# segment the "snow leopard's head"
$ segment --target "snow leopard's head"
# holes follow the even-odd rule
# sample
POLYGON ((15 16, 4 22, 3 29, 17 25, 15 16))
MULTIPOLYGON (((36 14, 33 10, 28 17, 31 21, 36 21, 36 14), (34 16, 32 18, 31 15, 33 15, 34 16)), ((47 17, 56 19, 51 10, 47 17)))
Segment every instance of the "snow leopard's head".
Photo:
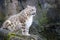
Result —
POLYGON ((31 6, 27 5, 27 8, 25 10, 26 15, 29 16, 35 16, 36 14, 36 7, 35 6, 31 6))

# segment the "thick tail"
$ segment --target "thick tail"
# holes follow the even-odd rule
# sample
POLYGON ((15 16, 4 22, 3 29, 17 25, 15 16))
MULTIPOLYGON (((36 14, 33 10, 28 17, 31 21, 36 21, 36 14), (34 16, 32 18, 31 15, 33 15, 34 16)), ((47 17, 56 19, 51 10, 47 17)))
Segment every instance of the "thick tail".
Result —
POLYGON ((1 28, 7 28, 10 23, 11 25, 11 21, 10 20, 6 20, 3 24, 1 28))

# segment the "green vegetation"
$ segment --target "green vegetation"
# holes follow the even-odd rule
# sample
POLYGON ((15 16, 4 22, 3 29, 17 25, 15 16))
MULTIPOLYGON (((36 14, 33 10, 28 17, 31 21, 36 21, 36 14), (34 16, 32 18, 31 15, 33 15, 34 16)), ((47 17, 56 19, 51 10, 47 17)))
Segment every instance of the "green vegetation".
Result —
POLYGON ((44 13, 42 17, 39 21, 39 23, 40 25, 47 24, 48 21, 46 16, 45 15, 44 13))
POLYGON ((17 39, 18 40, 35 40, 35 38, 34 37, 26 36, 25 36, 21 34, 10 33, 6 36, 8 36, 7 39, 4 40, 13 40, 17 39))
POLYGON ((42 10, 41 18, 38 19, 40 28, 43 30, 44 30, 44 24, 45 26, 48 22, 47 15, 46 17, 47 11, 45 9, 43 12, 42 10))

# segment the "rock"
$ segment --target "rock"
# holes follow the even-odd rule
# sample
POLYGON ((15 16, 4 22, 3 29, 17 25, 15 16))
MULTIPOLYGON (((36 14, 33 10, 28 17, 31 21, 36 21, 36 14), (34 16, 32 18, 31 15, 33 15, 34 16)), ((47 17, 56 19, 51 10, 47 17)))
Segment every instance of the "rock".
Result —
POLYGON ((9 31, 4 29, 0 29, 0 37, 1 37, 5 40, 37 40, 38 36, 34 35, 27 36, 25 35, 20 34, 12 33, 9 31))

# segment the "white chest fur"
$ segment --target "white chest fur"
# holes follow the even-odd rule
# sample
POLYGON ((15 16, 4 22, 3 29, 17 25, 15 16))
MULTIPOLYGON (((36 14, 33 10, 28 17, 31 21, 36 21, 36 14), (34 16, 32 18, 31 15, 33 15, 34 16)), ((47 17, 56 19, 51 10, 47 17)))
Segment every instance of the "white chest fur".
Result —
POLYGON ((31 16, 31 18, 30 16, 28 20, 26 20, 26 27, 28 30, 31 25, 33 21, 33 16, 31 16))

